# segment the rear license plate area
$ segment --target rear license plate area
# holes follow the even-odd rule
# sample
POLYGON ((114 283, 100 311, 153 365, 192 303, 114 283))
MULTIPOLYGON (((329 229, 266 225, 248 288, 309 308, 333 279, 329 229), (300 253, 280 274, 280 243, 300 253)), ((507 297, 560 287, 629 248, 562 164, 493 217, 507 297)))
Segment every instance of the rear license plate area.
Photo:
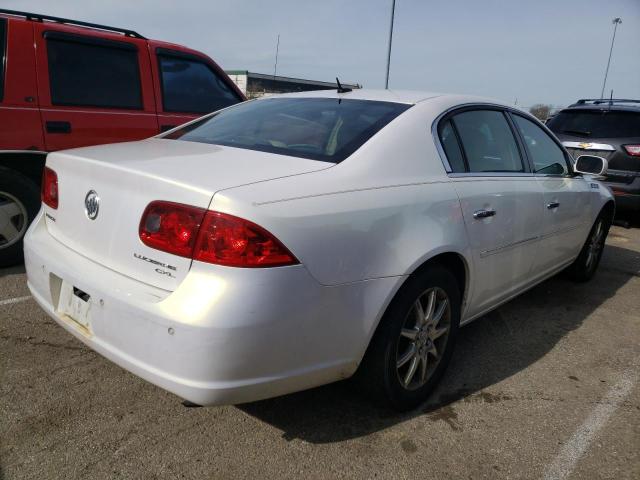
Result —
POLYGON ((91 319, 91 296, 82 290, 63 280, 61 283, 59 299, 57 309, 57 313, 62 317, 66 317, 72 321, 86 333, 90 333, 91 319))

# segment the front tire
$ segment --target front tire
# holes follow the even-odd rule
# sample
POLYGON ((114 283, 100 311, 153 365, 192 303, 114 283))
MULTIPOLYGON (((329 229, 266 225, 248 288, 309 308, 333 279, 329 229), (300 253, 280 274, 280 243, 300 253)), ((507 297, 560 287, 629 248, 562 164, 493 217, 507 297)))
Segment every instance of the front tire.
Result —
POLYGON ((599 264, 603 252, 606 239, 611 224, 611 220, 603 210, 597 218, 579 255, 574 262, 568 269, 569 276, 575 281, 580 282, 584 282, 588 281, 594 276, 599 264))
POLYGON ((366 353, 357 376, 363 388, 373 395, 378 402, 401 411, 410 410, 424 402, 437 385, 450 361, 458 331, 460 318, 460 289, 453 274, 443 266, 433 265, 408 280, 398 293, 385 313, 366 353))
POLYGON ((0 267, 7 267, 20 263, 23 258, 23 238, 28 227, 35 217, 40 206, 40 198, 39 189, 33 181, 23 175, 7 169, 0 169, 0 267))

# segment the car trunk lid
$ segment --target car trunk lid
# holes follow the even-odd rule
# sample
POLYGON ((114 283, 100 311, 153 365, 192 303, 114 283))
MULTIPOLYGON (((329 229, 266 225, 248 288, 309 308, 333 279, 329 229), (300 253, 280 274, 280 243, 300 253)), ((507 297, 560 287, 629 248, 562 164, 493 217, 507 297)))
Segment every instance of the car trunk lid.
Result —
POLYGON ((311 172, 333 166, 329 163, 215 145, 171 140, 151 139, 145 141, 84 148, 53 153, 48 156, 47 165, 57 173, 59 192, 59 206, 55 210, 45 206, 47 227, 51 235, 76 252, 106 267, 148 284, 168 290, 174 290, 190 269, 191 259, 170 254, 146 246, 139 240, 139 224, 146 205, 155 200, 164 200, 207 209, 216 191, 271 179, 311 172), (94 219, 88 218, 87 205, 93 197, 99 197, 99 209, 94 219))

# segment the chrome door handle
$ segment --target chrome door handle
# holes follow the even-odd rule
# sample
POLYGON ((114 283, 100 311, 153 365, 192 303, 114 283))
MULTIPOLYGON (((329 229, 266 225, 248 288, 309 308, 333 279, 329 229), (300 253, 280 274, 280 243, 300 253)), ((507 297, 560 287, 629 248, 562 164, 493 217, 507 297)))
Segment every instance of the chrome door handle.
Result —
POLYGON ((481 209, 483 210, 478 210, 473 213, 473 217, 476 219, 488 218, 489 217, 495 216, 496 212, 495 210, 491 209, 481 209))
POLYGON ((547 204, 547 209, 554 209, 559 207, 560 205, 560 203, 558 202, 551 202, 547 204))

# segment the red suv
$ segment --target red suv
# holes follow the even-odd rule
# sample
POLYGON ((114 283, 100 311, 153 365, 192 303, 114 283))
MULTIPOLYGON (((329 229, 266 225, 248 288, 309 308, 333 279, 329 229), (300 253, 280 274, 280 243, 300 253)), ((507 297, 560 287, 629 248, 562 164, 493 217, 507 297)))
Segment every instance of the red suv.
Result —
POLYGON ((96 144, 134 140, 152 136, 202 115, 245 100, 244 96, 217 64, 204 54, 178 45, 147 39, 133 31, 42 15, 0 9, 0 267, 17 263, 22 257, 22 237, 40 207, 40 188, 41 174, 47 152, 96 144))

